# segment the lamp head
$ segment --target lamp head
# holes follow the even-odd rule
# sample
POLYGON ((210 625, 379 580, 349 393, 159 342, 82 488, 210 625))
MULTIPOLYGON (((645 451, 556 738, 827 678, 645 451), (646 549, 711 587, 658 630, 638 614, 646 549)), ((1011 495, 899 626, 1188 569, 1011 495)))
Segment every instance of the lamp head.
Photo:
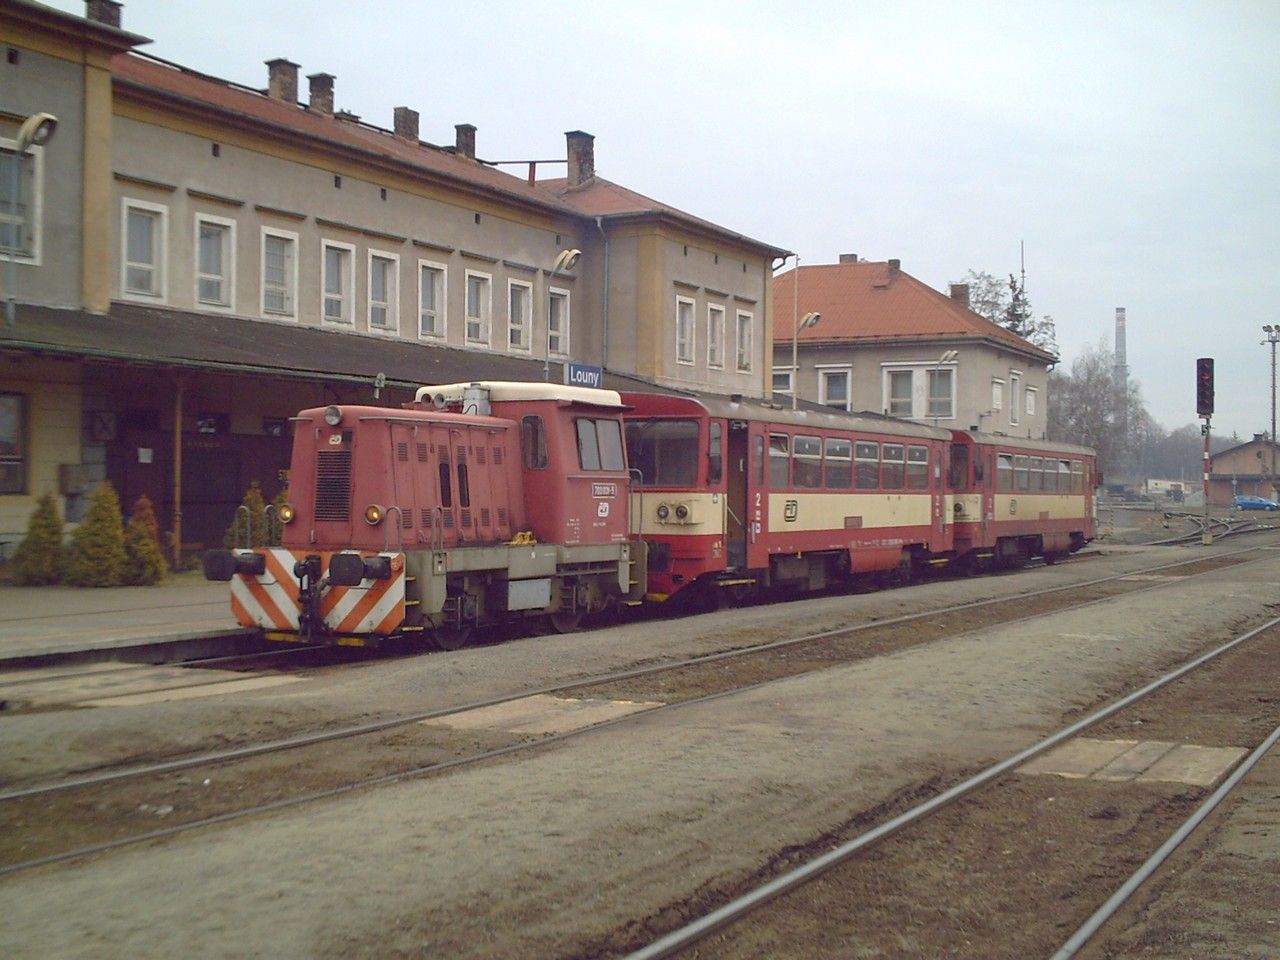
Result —
POLYGON ((573 269, 581 256, 581 251, 576 248, 572 248, 561 251, 554 262, 552 272, 557 273, 573 269))
POLYGON ((799 321, 797 326, 797 330, 807 329, 817 325, 821 318, 820 313, 811 311, 805 314, 799 321))
POLYGON ((19 129, 17 139, 17 151, 20 153, 32 145, 42 146, 51 138, 57 127, 58 123, 57 117, 47 112, 40 112, 30 116, 24 121, 19 129))

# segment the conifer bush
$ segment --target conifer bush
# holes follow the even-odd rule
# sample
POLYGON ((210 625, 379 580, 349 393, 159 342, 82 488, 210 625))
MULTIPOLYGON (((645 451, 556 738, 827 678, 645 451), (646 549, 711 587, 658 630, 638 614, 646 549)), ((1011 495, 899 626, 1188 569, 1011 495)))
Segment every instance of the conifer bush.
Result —
POLYGON ((60 579, 63 563, 63 523, 59 514, 56 501, 52 493, 47 493, 39 498, 36 508, 29 521, 27 533, 15 552, 11 565, 14 583, 18 585, 44 585, 56 583, 60 579))
MULTIPOLYGON (((265 504, 258 481, 253 480, 242 502, 242 506, 247 507, 249 512, 249 541, 247 546, 266 546, 267 522, 265 514, 265 504)), ((224 536, 224 546, 229 549, 245 547, 245 522, 243 510, 237 509, 224 536)))
POLYGON ((79 586, 114 586, 120 583, 125 560, 124 532, 118 497, 110 482, 105 481, 92 493, 85 518, 73 533, 64 575, 65 582, 79 586))
POLYGON ((280 518, 280 508, 288 502, 288 489, 284 488, 279 492, 272 502, 274 508, 269 521, 268 539, 267 546, 281 546, 284 525, 280 518))
POLYGON ((132 517, 126 527, 124 536, 125 558, 121 577, 123 583, 131 585, 149 585, 161 582, 166 574, 166 565, 158 540, 158 526, 151 501, 143 495, 135 502, 132 517))

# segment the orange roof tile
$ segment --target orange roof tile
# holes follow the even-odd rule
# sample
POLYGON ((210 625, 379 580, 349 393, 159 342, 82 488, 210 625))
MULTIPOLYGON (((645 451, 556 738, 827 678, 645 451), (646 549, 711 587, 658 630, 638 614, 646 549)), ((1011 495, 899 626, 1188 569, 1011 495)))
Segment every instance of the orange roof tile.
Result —
POLYGON ((797 299, 795 268, 774 278, 774 342, 790 342, 793 334, 793 303, 800 317, 813 310, 821 314, 821 323, 799 332, 798 340, 809 342, 946 339, 967 338, 993 340, 1052 363, 1058 358, 969 309, 886 262, 862 262, 798 267, 799 287, 797 299))

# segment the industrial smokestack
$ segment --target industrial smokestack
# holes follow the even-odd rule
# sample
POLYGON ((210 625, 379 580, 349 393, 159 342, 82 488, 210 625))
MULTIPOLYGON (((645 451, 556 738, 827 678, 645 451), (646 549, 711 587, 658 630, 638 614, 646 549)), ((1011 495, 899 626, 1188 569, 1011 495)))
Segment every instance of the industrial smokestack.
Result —
POLYGON ((1115 378, 1118 386, 1122 388, 1127 385, 1128 372, 1127 367, 1126 344, 1126 308, 1118 306, 1115 310, 1115 378))

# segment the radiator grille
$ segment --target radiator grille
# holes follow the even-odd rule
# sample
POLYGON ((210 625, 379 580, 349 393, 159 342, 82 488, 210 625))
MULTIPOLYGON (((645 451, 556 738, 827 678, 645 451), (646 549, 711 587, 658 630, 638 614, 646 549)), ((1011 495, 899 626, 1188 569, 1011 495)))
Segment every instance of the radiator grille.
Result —
POLYGON ((317 455, 315 502, 315 516, 317 520, 350 520, 351 478, 351 451, 320 451, 317 455))

